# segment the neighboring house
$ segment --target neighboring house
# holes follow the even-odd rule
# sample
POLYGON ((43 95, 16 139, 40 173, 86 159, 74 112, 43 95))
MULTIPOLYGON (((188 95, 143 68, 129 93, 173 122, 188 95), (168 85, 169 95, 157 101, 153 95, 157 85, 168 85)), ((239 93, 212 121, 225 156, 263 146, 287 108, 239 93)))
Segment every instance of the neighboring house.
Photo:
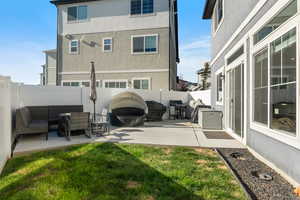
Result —
POLYGON ((45 86, 46 85, 58 85, 56 84, 57 80, 56 61, 56 50, 54 49, 55 50, 50 50, 44 51, 45 55, 45 65, 42 65, 43 71, 43 72, 41 75, 41 82, 40 84, 45 86))
POLYGON ((57 8, 58 23, 57 42, 57 57, 58 85, 69 86, 89 86, 91 60, 95 62, 97 85, 101 87, 110 88, 129 88, 154 90, 165 89, 176 89, 177 65, 179 61, 178 48, 178 31, 177 0, 61 0, 54 0, 50 2, 55 4, 57 8))
POLYGON ((214 108, 224 112, 224 128, 233 136, 249 147, 256 156, 279 172, 294 184, 300 183, 300 101, 300 77, 299 54, 300 0, 207 0, 203 17, 205 19, 212 19, 212 59, 210 63, 212 71, 212 104, 214 108))

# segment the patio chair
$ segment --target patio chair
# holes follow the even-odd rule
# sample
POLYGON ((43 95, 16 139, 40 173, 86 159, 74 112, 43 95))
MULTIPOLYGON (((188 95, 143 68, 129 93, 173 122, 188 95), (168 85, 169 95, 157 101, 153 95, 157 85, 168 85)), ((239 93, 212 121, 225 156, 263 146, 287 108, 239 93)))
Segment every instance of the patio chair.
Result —
POLYGON ((110 117, 108 111, 108 109, 104 108, 101 114, 96 114, 96 119, 93 120, 92 125, 92 130, 93 132, 97 132, 106 133, 106 132, 110 133, 110 117))
POLYGON ((72 112, 74 113, 70 113, 70 115, 61 119, 59 125, 59 129, 61 133, 63 133, 66 138, 70 141, 71 139, 71 132, 73 131, 77 131, 81 130, 85 131, 85 135, 90 138, 91 138, 90 113, 86 112, 72 112))

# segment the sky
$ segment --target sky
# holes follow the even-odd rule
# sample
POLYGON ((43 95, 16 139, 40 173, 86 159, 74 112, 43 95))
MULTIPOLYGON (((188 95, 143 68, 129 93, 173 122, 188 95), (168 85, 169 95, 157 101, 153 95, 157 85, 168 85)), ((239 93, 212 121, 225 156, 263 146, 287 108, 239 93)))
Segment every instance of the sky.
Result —
MULTIPOLYGON (((41 65, 45 64, 45 57, 42 51, 56 48, 56 8, 46 0, 22 0, 17 2, 13 1, 5 1, 1 2, 2 8, 0 15, 1 20, 0 39, 0 75, 9 76, 16 82, 21 82, 27 84, 39 84, 40 78, 39 74, 43 71, 41 65)), ((179 38, 180 56, 181 62, 178 67, 178 75, 189 81, 197 81, 196 71, 202 67, 204 62, 210 60, 210 22, 201 18, 205 0, 178 0, 179 14, 179 38)))

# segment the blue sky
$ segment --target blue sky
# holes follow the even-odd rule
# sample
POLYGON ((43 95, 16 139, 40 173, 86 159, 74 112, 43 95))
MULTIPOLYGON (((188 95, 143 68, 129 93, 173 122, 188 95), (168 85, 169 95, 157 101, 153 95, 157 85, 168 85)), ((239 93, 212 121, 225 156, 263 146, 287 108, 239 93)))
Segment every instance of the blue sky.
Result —
MULTIPOLYGON (((13 81, 22 82, 28 84, 39 84, 39 74, 43 68, 39 67, 45 62, 43 50, 56 48, 56 8, 46 0, 23 0, 16 3, 13 1, 6 1, 2 2, 2 9, 0 13, 1 22, 0 41, 0 75, 11 76, 13 81)), ((195 72, 202 66, 205 61, 209 60, 209 48, 210 22, 202 20, 201 17, 204 5, 204 0, 179 0, 179 15, 180 51, 181 63, 178 68, 178 75, 182 75, 185 80, 196 81, 196 76, 195 72)))

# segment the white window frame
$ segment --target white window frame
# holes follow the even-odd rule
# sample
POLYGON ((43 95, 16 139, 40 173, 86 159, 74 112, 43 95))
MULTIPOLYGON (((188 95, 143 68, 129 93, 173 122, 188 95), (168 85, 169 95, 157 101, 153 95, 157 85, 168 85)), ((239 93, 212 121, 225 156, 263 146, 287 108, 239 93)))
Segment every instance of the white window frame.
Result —
MULTIPOLYGON (((265 38, 256 44, 254 46, 254 34, 278 13, 282 9, 289 4, 292 0, 281 0, 276 3, 265 15, 251 30, 249 33, 250 37, 250 68, 251 66, 250 80, 250 128, 269 137, 273 138, 279 141, 294 147, 300 150, 300 126, 299 122, 300 116, 300 88, 299 84, 300 80, 300 71, 299 67, 300 61, 299 49, 300 33, 299 34, 300 28, 299 22, 300 20, 300 0, 297 0, 298 12, 292 17, 275 30, 265 38), (254 71, 253 73, 254 65, 254 56, 258 52, 267 47, 268 47, 268 61, 270 66, 270 44, 277 39, 282 36, 294 28, 296 28, 296 42, 297 46, 296 51, 297 58, 296 69, 297 76, 296 83, 297 81, 296 90, 297 101, 296 110, 296 121, 297 125, 296 130, 296 136, 292 136, 291 134, 287 134, 282 131, 271 129, 269 124, 266 126, 254 121, 254 113, 253 100, 254 96, 253 91, 254 71)), ((270 85, 268 87, 268 105, 270 105, 270 85)), ((270 117, 270 106, 269 107, 268 116, 270 117)), ((268 84, 270 84, 270 76, 269 77, 268 84)), ((269 118, 268 123, 271 123, 269 118)))
POLYGON ((102 43, 102 47, 103 45, 102 50, 104 53, 109 53, 113 51, 113 38, 111 37, 106 37, 108 38, 103 38, 102 43), (105 46, 109 46, 107 45, 105 45, 105 40, 110 40, 111 42, 110 46, 110 50, 105 50, 105 46))
POLYGON ((67 87, 81 87, 81 80, 63 80, 62 82, 62 86, 61 84, 62 87, 64 83, 70 83, 70 86, 64 86, 67 87), (79 83, 79 85, 77 86, 71 86, 71 83, 79 83))
POLYGON ((159 50, 159 34, 146 34, 144 35, 132 35, 131 38, 131 54, 135 55, 150 54, 158 54, 159 50), (150 36, 155 36, 156 38, 156 51, 154 52, 147 52, 145 51, 146 47, 146 37, 149 37, 147 36, 152 37, 150 36), (144 52, 134 52, 133 41, 134 38, 138 38, 136 37, 144 37, 144 52))
POLYGON ((147 86, 149 86, 148 89, 137 89, 138 90, 151 90, 152 89, 151 84, 152 84, 151 79, 150 77, 146 77, 142 78, 132 78, 132 89, 135 89, 137 88, 134 88, 134 81, 139 80, 140 81, 147 80, 149 85, 147 86))
POLYGON ((147 16, 152 16, 156 14, 155 7, 155 1, 157 0, 153 0, 153 11, 152 13, 148 13, 144 14, 143 11, 143 0, 141 0, 141 14, 131 14, 131 0, 130 0, 129 7, 129 13, 130 17, 134 17, 147 16))
POLYGON ((85 22, 89 21, 89 6, 84 4, 84 5, 71 6, 67 7, 66 14, 67 19, 66 20, 68 24, 79 23, 85 22), (86 6, 87 8, 87 18, 85 19, 80 20, 76 19, 78 20, 69 21, 68 18, 68 9, 72 7, 76 7, 77 11, 77 16, 78 14, 78 8, 81 6, 86 6))
POLYGON ((79 40, 70 40, 69 43, 69 54, 74 55, 78 55, 79 54, 80 42, 79 40), (77 42, 77 50, 78 51, 74 52, 71 51, 72 47, 72 42, 77 42))
POLYGON ((89 88, 90 88, 91 84, 91 81, 89 80, 81 80, 80 83, 80 87, 89 88), (85 87, 83 84, 83 82, 89 82, 90 86, 89 87, 85 87))
MULTIPOLYGON (((224 0, 220 0, 222 1, 223 12, 223 15, 221 21, 219 22, 218 23, 217 27, 215 27, 215 22, 216 24, 215 20, 218 20, 218 16, 215 16, 216 12, 216 10, 218 7, 218 0, 216 0, 215 6, 213 10, 213 20, 212 27, 213 37, 214 37, 220 28, 223 23, 225 17, 224 13, 225 15, 225 6, 224 2, 225 4, 224 0)), ((217 13, 218 15, 218 12, 217 13)))
POLYGON ((217 87, 217 94, 216 105, 221 106, 223 106, 224 102, 225 87, 223 86, 225 86, 225 82, 224 79, 225 73, 224 71, 225 67, 224 66, 222 67, 215 72, 215 74, 217 86, 216 89, 217 87), (218 82, 218 77, 219 75, 223 76, 222 81, 221 79, 222 83, 222 99, 220 102, 218 99, 218 94, 219 96, 218 92, 219 92, 218 88, 219 90, 218 85, 219 87, 218 82))
POLYGON ((128 89, 128 80, 124 79, 118 79, 112 80, 114 79, 110 80, 103 80, 103 88, 108 89, 128 89), (126 82, 126 88, 107 88, 105 87, 106 83, 110 83, 108 82, 126 82))

